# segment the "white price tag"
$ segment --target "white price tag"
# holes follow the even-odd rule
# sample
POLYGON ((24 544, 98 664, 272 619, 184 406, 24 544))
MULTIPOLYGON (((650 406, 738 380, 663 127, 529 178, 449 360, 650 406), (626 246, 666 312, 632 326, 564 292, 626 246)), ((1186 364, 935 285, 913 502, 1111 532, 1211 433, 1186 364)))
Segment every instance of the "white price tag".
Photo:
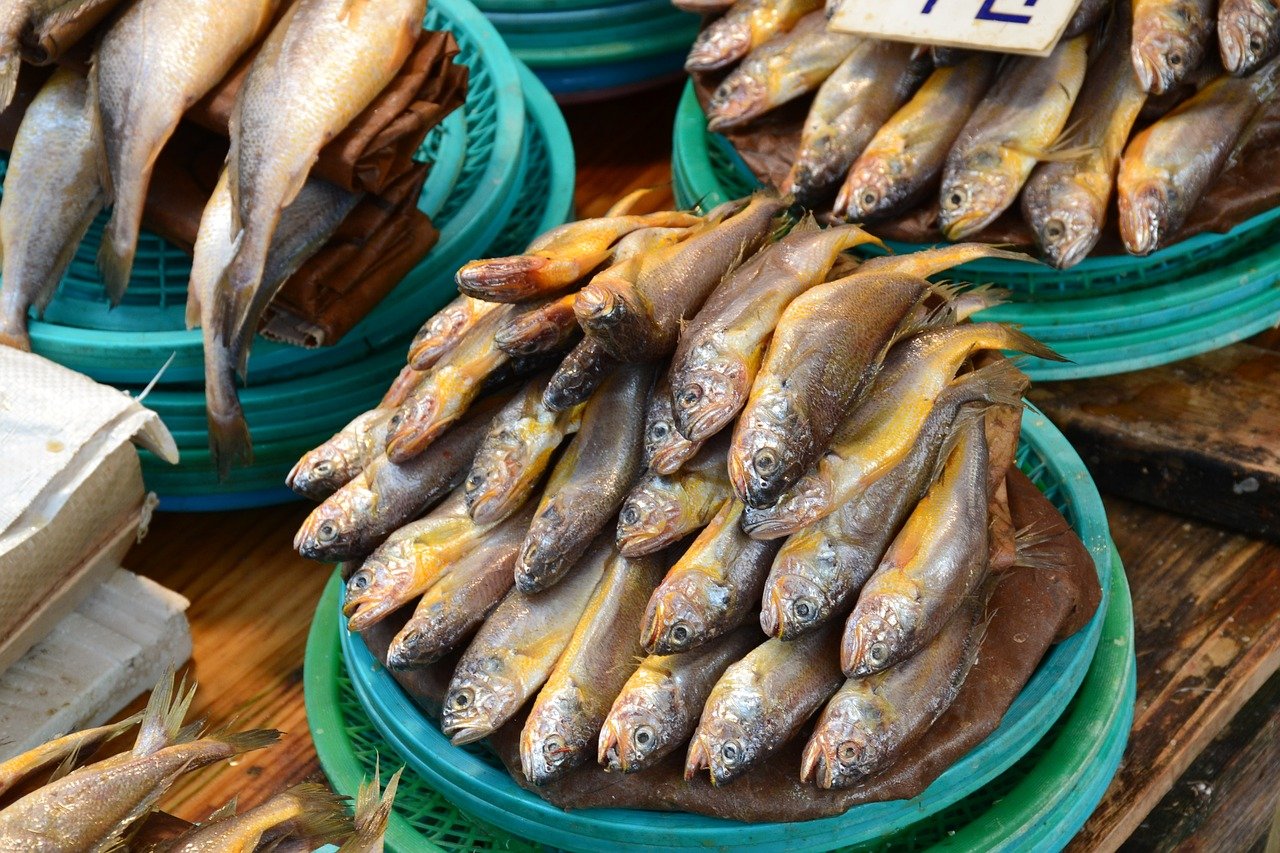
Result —
POLYGON ((1042 56, 1052 51, 1081 0, 843 0, 829 24, 833 30, 892 40, 1042 56))

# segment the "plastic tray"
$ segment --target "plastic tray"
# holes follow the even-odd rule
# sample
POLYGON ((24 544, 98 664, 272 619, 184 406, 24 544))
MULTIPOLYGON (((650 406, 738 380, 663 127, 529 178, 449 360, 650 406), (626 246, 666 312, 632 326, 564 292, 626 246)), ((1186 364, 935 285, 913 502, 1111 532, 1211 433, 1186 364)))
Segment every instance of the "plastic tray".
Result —
POLYGON ((343 650, 357 694, 384 737, 399 747, 417 770, 444 788, 466 811, 503 828, 566 849, 594 849, 606 843, 624 850, 695 848, 714 842, 738 849, 763 850, 827 850, 832 836, 847 844, 858 843, 900 829, 961 799, 1003 772, 1041 738, 1073 697, 1093 656, 1104 617, 1112 561, 1105 514, 1098 493, 1077 454, 1056 429, 1036 410, 1027 410, 1019 463, 1070 521, 1092 553, 1104 589, 1104 603, 1094 621, 1051 651, 1010 709, 999 729, 921 795, 908 803, 877 803, 853 808, 842 816, 796 824, 744 824, 687 814, 661 814, 615 809, 565 813, 517 786, 506 773, 469 752, 451 746, 435 725, 422 715, 387 672, 379 670, 363 643, 342 631, 343 650))
MULTIPOLYGON (((1113 549, 1110 599, 1100 642, 1083 684, 1061 719, 1022 759, 987 785, 944 810, 889 835, 843 851, 992 850, 1057 850, 1072 837, 1099 802, 1119 764, 1132 722, 1136 677, 1134 662, 1132 609, 1122 567, 1113 549)), ((406 762, 403 754, 385 740, 367 715, 344 668, 338 641, 341 582, 335 575, 326 588, 309 635, 304 676, 308 722, 321 763, 336 791, 353 796, 360 782, 371 776, 378 761, 384 781, 406 762)), ((411 767, 404 774, 387 838, 389 849, 398 853, 425 851, 529 851, 545 849, 469 817, 411 767)), ((832 844, 839 848, 843 840, 833 837, 832 844)))
POLYGON ((562 101, 601 100, 614 97, 683 77, 683 63, 688 49, 682 49, 654 57, 579 68, 540 68, 535 72, 546 87, 562 101))
POLYGON ((678 51, 687 52, 698 32, 698 21, 687 16, 673 19, 638 23, 587 33, 565 33, 529 35, 510 34, 506 37, 515 55, 531 67, 539 70, 550 68, 587 68, 633 60, 648 59, 678 51))
POLYGON ((576 9, 545 9, 541 7, 527 11, 508 12, 484 9, 484 4, 479 4, 498 31, 504 34, 545 32, 552 29, 568 31, 573 30, 594 30, 603 26, 613 26, 646 20, 675 18, 679 16, 694 17, 679 11, 667 0, 628 0, 616 4, 576 9))

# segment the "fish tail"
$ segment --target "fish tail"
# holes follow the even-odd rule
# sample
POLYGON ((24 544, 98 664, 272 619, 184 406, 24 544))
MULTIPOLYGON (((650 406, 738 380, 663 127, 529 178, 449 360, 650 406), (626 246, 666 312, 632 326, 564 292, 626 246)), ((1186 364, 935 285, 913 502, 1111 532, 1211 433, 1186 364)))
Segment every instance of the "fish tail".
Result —
POLYGON ((403 767, 393 774, 379 797, 376 769, 374 778, 370 782, 361 784, 358 795, 355 817, 355 834, 339 849, 339 853, 355 853, 375 849, 386 832, 403 767))
POLYGON ((218 474, 219 481, 225 481, 232 467, 244 467, 252 464, 253 454, 251 435, 242 410, 237 399, 232 410, 223 410, 217 411, 210 405, 208 412, 208 424, 211 454, 218 474))
POLYGON ((1022 399, 1030 383, 1028 378, 1011 359, 1001 358, 961 378, 960 382, 976 383, 981 390, 981 399, 992 405, 1020 408, 1023 404, 1022 399))
POLYGON ((1020 330, 1003 324, 980 324, 989 327, 990 334, 988 340, 992 346, 1029 355, 1051 361, 1064 362, 1069 362, 1069 359, 1061 355, 1048 346, 1020 330))
POLYGON ((228 732, 224 730, 219 730, 206 735, 208 739, 224 744, 237 754, 253 751, 273 746, 279 742, 283 732, 273 729, 254 729, 241 732, 228 732))
POLYGON ((1061 562, 1053 559, 1039 552, 1042 546, 1054 539, 1055 533, 1046 523, 1033 523, 1015 531, 1015 565, 1027 568, 1049 570, 1061 567, 1061 562))
POLYGON ((174 671, 170 668, 161 678, 152 692, 141 719, 139 732, 132 753, 137 757, 148 756, 167 746, 191 739, 191 735, 183 730, 182 725, 195 695, 196 687, 194 681, 188 688, 185 677, 174 692, 174 671))
POLYGON ((0 111, 6 109, 12 102, 16 94, 19 73, 21 68, 21 62, 15 46, 12 52, 0 57, 0 111))
POLYGON ((347 800, 331 791, 327 786, 311 782, 298 784, 279 795, 282 800, 290 801, 297 814, 287 824, 289 836, 307 841, 308 849, 336 842, 349 837, 355 829, 347 810, 347 800))
POLYGON ((119 305, 128 287, 135 258, 138 229, 125 205, 117 203, 105 230, 97 259, 97 263, 103 277, 108 297, 113 307, 119 305))

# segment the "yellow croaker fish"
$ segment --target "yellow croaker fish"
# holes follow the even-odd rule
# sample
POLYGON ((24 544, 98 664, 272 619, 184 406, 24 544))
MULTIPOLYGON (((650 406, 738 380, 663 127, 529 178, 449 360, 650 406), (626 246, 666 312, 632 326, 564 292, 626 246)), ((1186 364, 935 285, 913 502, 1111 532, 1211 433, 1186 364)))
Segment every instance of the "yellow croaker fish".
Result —
POLYGON ((913 511, 887 551, 879 567, 864 586, 845 626, 841 650, 841 667, 847 676, 857 678, 883 671, 911 657, 925 647, 986 578, 989 565, 989 510, 988 455, 983 418, 960 418, 939 477, 913 511))
POLYGON ((467 514, 462 490, 458 489, 426 517, 395 532, 374 552, 348 580, 343 610, 350 631, 364 631, 427 590, 453 562, 481 543, 494 525, 478 525, 467 514))
POLYGON ((608 353, 601 342, 589 336, 581 341, 565 356, 550 380, 544 392, 544 403, 550 411, 561 412, 584 403, 591 397, 618 364, 617 360, 608 353))
POLYGON ((752 50, 779 34, 790 30, 801 18, 822 6, 821 0, 737 0, 725 15, 709 24, 699 35, 689 52, 684 68, 690 72, 706 72, 724 68, 740 60, 752 50))
POLYGON ((31 350, 27 327, 28 311, 33 305, 41 315, 53 295, 80 242, 107 198, 98 177, 96 125, 85 79, 71 72, 59 69, 42 88, 26 112, 13 145, 0 202, 0 257, 4 264, 0 280, 0 344, 31 350))
POLYGON ((1221 0, 1218 6, 1218 39, 1222 62, 1227 71, 1238 76, 1251 74, 1280 52, 1280 7, 1275 0, 1221 0))
POLYGON ((963 128, 946 159, 940 193, 940 228, 948 240, 962 240, 982 230, 1012 205, 1038 160, 1050 151, 1065 127, 1085 77, 1089 39, 1088 35, 1060 42, 1048 58, 1018 57, 1009 62, 963 128))
POLYGON ((682 331, 670 372, 676 426, 683 438, 702 442, 727 426, 745 405, 770 337, 785 309, 797 296, 824 280, 844 251, 868 243, 882 245, 879 240, 856 226, 844 226, 821 230, 810 216, 797 225, 786 237, 765 248, 731 273, 712 293, 706 303, 682 331))
MULTIPOLYGON (((862 272, 873 273, 893 272, 923 278, 927 278, 947 270, 976 260, 988 258, 1031 263, 1037 263, 1036 259, 1024 253, 999 249, 991 245, 979 243, 958 243, 896 255, 887 255, 866 260, 858 270, 862 272)), ((981 292, 988 299, 990 290, 972 289, 959 294, 953 301, 981 292)))
POLYGON ((1130 21, 1126 4, 1120 3, 1111 21, 1097 60, 1091 66, 1070 121, 1072 140, 1086 149, 1079 157, 1037 165, 1023 192, 1021 201, 1023 213, 1048 261, 1058 268, 1072 267, 1086 257, 1100 238, 1107 214, 1122 153, 1147 97, 1123 48, 1130 39, 1130 21))
POLYGON ((1251 77, 1220 76, 1162 118, 1135 136, 1124 151, 1117 179, 1120 232, 1128 252, 1138 255, 1148 255, 1177 232, 1204 192, 1226 166, 1230 158, 1246 141, 1260 108, 1274 97, 1280 60, 1275 60, 1251 77))
POLYGON ((958 135, 987 91, 995 74, 997 59, 992 54, 980 53, 967 58, 959 65, 939 68, 932 73, 915 95, 878 130, 849 170, 840 189, 833 209, 835 214, 853 221, 872 221, 902 214, 918 203, 937 185, 947 156, 958 135))
POLYGON ((0 763, 0 795, 9 790, 35 772, 56 762, 61 762, 86 753, 93 748, 122 734, 138 725, 142 715, 134 715, 116 723, 82 730, 54 739, 0 763))
POLYGON ((474 549, 448 567, 423 595, 410 618, 389 645, 386 662, 391 668, 403 670, 432 664, 451 651, 475 629, 512 588, 514 562, 532 516, 533 507, 529 505, 524 511, 497 525, 474 549))
POLYGON ((628 494, 621 507, 617 528, 617 543, 622 555, 630 557, 653 553, 673 544, 694 531, 706 526, 733 497, 726 466, 729 436, 725 435, 701 449, 697 455, 672 475, 647 474, 628 494))
POLYGON ((646 408, 645 419, 643 466, 649 473, 669 475, 677 471, 701 449, 703 442, 687 440, 677 428, 672 397, 671 376, 670 371, 664 373, 651 392, 646 408))
POLYGON ((353 833, 353 824, 347 813, 346 800, 319 783, 302 783, 272 797, 262 804, 243 813, 221 817, 184 833, 165 848, 166 853, 249 853, 265 842, 269 844, 286 839, 304 838, 311 845, 308 849, 342 841, 353 833))
POLYGON ((1213 37, 1217 19, 1217 0, 1133 0, 1133 34, 1131 50, 1133 66, 1143 89, 1154 94, 1161 94, 1170 90, 1201 65, 1213 37))
POLYGON ((829 515, 899 463, 909 451, 939 397, 947 390, 964 361, 978 351, 996 349, 1023 352, 1045 359, 1062 360, 1054 351, 1016 329, 997 323, 979 323, 945 327, 924 332, 894 346, 864 401, 850 412, 817 464, 773 506, 753 511, 747 525, 754 537, 771 538, 793 534, 829 515))
POLYGON ((511 306, 505 306, 497 311, 489 312, 467 333, 464 339, 441 359, 412 391, 389 422, 386 438, 386 452, 391 461, 402 464, 418 456, 463 415, 480 394, 490 376, 510 363, 510 357, 499 349, 495 342, 495 334, 511 313, 511 306))
POLYGON ((830 199, 877 129, 883 126, 911 96, 926 72, 923 64, 913 59, 914 45, 867 38, 859 43, 818 89, 802 129, 800 144, 789 173, 781 186, 781 192, 792 193, 801 204, 813 206, 830 199))
POLYGON ((703 769, 709 769, 712 785, 720 786, 728 783, 756 765, 796 735, 807 719, 838 690, 843 680, 836 659, 837 630, 832 625, 789 643, 772 638, 729 667, 710 693, 689 747, 684 774, 689 781, 703 769))
POLYGON ((828 31, 825 12, 818 10, 806 15, 787 33, 778 35, 753 50, 713 93, 707 108, 708 126, 714 133, 742 126, 769 111, 815 89, 830 75, 861 41, 862 37, 828 31))
POLYGON ((506 723, 543 686, 570 640, 576 627, 615 552, 610 534, 597 537, 578 566, 560 583, 545 592, 530 596, 513 589, 482 625, 456 666, 443 703, 442 730, 457 746, 485 738, 506 723))
POLYGON ((298 194, 323 146, 360 114, 392 80, 409 55, 421 29, 426 0, 297 0, 268 36, 246 76, 231 117, 231 146, 228 158, 237 250, 227 275, 234 306, 229 312, 234 325, 223 333, 230 341, 266 301, 260 287, 271 239, 283 210, 298 194))
POLYGON ((630 559, 615 553, 608 557, 605 571, 570 640, 532 708, 520 735, 521 772, 535 785, 544 785, 564 775, 593 754, 604 720, 641 654, 638 636, 643 606, 662 576, 662 564, 654 557, 630 559))
POLYGON ((572 222, 551 230, 533 241, 524 254, 511 257, 471 261, 463 266, 455 276, 459 291, 476 298, 497 302, 520 302, 560 292, 577 282, 610 257, 613 245, 631 232, 647 228, 682 228, 696 225, 702 220, 694 214, 675 211, 663 211, 658 213, 590 219, 572 222))
POLYGON ((156 802, 182 775, 249 751, 268 747, 278 742, 280 733, 273 730, 255 730, 236 733, 217 731, 201 736, 197 727, 181 727, 193 693, 181 690, 173 697, 171 675, 152 693, 133 751, 82 767, 19 799, 0 812, 0 849, 36 853, 64 853, 71 850, 98 853, 117 848, 124 833, 155 806, 156 802))
POLYGON ((543 303, 535 305, 513 316, 496 332, 495 341, 499 349, 514 357, 529 357, 565 348, 579 330, 573 310, 576 294, 551 298, 543 303))
POLYGON ((360 414, 329 440, 304 455, 286 477, 286 485, 299 494, 314 500, 324 500, 363 471, 384 450, 387 428, 396 410, 388 408, 377 408, 360 414))
POLYGON ((914 656, 892 668, 864 678, 849 678, 823 710, 802 756, 801 780, 815 782, 820 789, 838 789, 852 786, 893 764, 952 704, 976 658, 984 629, 982 597, 973 596, 956 612, 936 638, 914 656))
POLYGON ((687 741, 695 729, 699 714, 714 686, 729 666, 746 656, 761 640, 754 626, 744 625, 728 635, 713 640, 693 651, 672 655, 650 655, 643 660, 621 690, 601 728, 597 749, 599 763, 609 770, 630 773, 650 767, 687 741))
MULTIPOLYGON (((94 56, 90 85, 97 102, 113 209, 104 233, 98 260, 111 302, 118 303, 129 284, 148 186, 157 156, 175 130, 185 111, 217 84, 260 37, 274 17, 281 0, 248 0, 230 4, 213 0, 137 0, 107 30, 94 56)), ((262 261, 265 265, 270 234, 262 241, 262 261)), ((280 202, 281 209, 291 200, 287 197, 280 202)))
POLYGON ((781 543, 753 540, 740 527, 744 504, 733 501, 724 507, 671 569, 650 599, 645 616, 642 643, 650 654, 674 654, 686 652, 733 630, 745 622, 759 602, 764 579, 781 543))
POLYGON ((465 337, 485 315, 499 307, 497 303, 487 302, 463 295, 459 296, 438 312, 422 326, 411 343, 408 358, 410 368, 421 371, 429 370, 445 355, 462 341, 465 337))
POLYGON ((416 370, 410 365, 406 365, 392 382, 378 404, 378 408, 397 408, 404 403, 408 396, 427 374, 427 370, 416 370))
POLYGON ((542 398, 550 376, 545 374, 528 383, 493 419, 476 451, 465 481, 464 492, 468 511, 479 524, 503 520, 524 505, 541 479, 565 437, 578 431, 584 406, 576 406, 561 412, 553 412, 546 407, 542 398))

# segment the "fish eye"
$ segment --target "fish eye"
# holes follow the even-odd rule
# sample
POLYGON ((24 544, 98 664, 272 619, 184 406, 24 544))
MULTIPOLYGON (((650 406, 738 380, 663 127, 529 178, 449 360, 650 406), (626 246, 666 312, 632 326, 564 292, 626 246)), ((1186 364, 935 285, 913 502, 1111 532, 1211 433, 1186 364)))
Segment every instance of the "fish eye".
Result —
POLYGON ((399 426, 403 419, 402 415, 398 413, 393 415, 389 422, 389 426, 394 429, 399 426))
POLYGON ((1248 42, 1250 54, 1260 54, 1264 49, 1264 45, 1262 39, 1256 35, 1250 35, 1248 42))
POLYGON ((677 622, 672 627, 670 631, 670 637, 671 645, 678 647, 685 645, 690 639, 691 632, 688 626, 683 622, 677 622))
POLYGON ((679 402, 683 409, 690 409, 697 405, 701 399, 704 391, 700 385, 693 384, 680 394, 679 402))
POLYGON ((650 438, 654 441, 662 441, 669 435, 670 429, 669 425, 664 421, 658 421, 652 425, 649 432, 650 438))
POLYGON ((566 757, 565 743, 563 738, 558 734, 551 734, 545 740, 542 747, 544 760, 549 764, 553 765, 561 763, 566 757))
POLYGON ((636 746, 640 748, 645 748, 652 744, 655 736, 652 728, 648 726, 640 726, 633 732, 633 741, 636 746))
POLYGON ((629 526, 637 524, 640 520, 640 514, 633 504, 629 504, 622 510, 620 518, 623 524, 629 526))
POLYGON ((471 688, 461 688, 450 695, 448 703, 451 710, 458 711, 463 711, 470 707, 474 700, 474 694, 471 688))
POLYGON ((328 543, 334 541, 338 535, 338 530, 335 524, 329 520, 319 526, 317 533, 317 539, 323 543, 328 543))
POLYGON ((729 767, 735 767, 742 758, 742 752, 740 744, 736 741, 729 741, 721 746, 721 756, 725 765, 729 767))
POLYGON ((1171 52, 1168 56, 1168 62, 1170 66, 1177 67, 1181 66, 1183 62, 1183 58, 1181 54, 1177 52, 1171 52))
POLYGON ((333 471, 333 465, 330 461, 326 460, 317 464, 314 469, 314 473, 320 476, 327 476, 333 471))
POLYGON ((762 474, 767 475, 775 471, 779 464, 778 455, 771 449, 765 448, 757 451, 752 458, 754 467, 762 474))
POLYGON ((878 202, 879 198, 877 193, 872 190, 865 190, 862 195, 861 201, 864 208, 871 208, 878 202))
POLYGON ((1055 218, 1047 221, 1044 228, 1044 235, 1047 239, 1054 240, 1061 238, 1066 233, 1066 227, 1064 222, 1059 219, 1055 218))
POLYGON ((484 479, 479 473, 473 473, 468 476, 465 486, 467 491, 474 491, 479 489, 483 485, 484 479))
POLYGON ((368 588, 371 582, 370 574, 366 570, 361 570, 352 576, 348 584, 349 588, 354 591, 359 592, 368 588))
POLYGON ((887 644, 883 642, 877 642, 872 644, 868 651, 868 658, 873 665, 880 666, 889 658, 889 650, 887 644))
POLYGON ((856 744, 851 741, 847 741, 840 744, 837 750, 837 758, 843 764, 852 764, 857 760, 858 754, 858 749, 856 744))
POLYGON ((802 598, 793 603, 792 608, 794 615, 801 620, 807 620, 816 617, 818 609, 815 602, 810 599, 802 598))
POLYGON ((965 190, 958 188, 951 191, 944 199, 944 206, 954 209, 961 207, 967 199, 967 194, 965 190))

